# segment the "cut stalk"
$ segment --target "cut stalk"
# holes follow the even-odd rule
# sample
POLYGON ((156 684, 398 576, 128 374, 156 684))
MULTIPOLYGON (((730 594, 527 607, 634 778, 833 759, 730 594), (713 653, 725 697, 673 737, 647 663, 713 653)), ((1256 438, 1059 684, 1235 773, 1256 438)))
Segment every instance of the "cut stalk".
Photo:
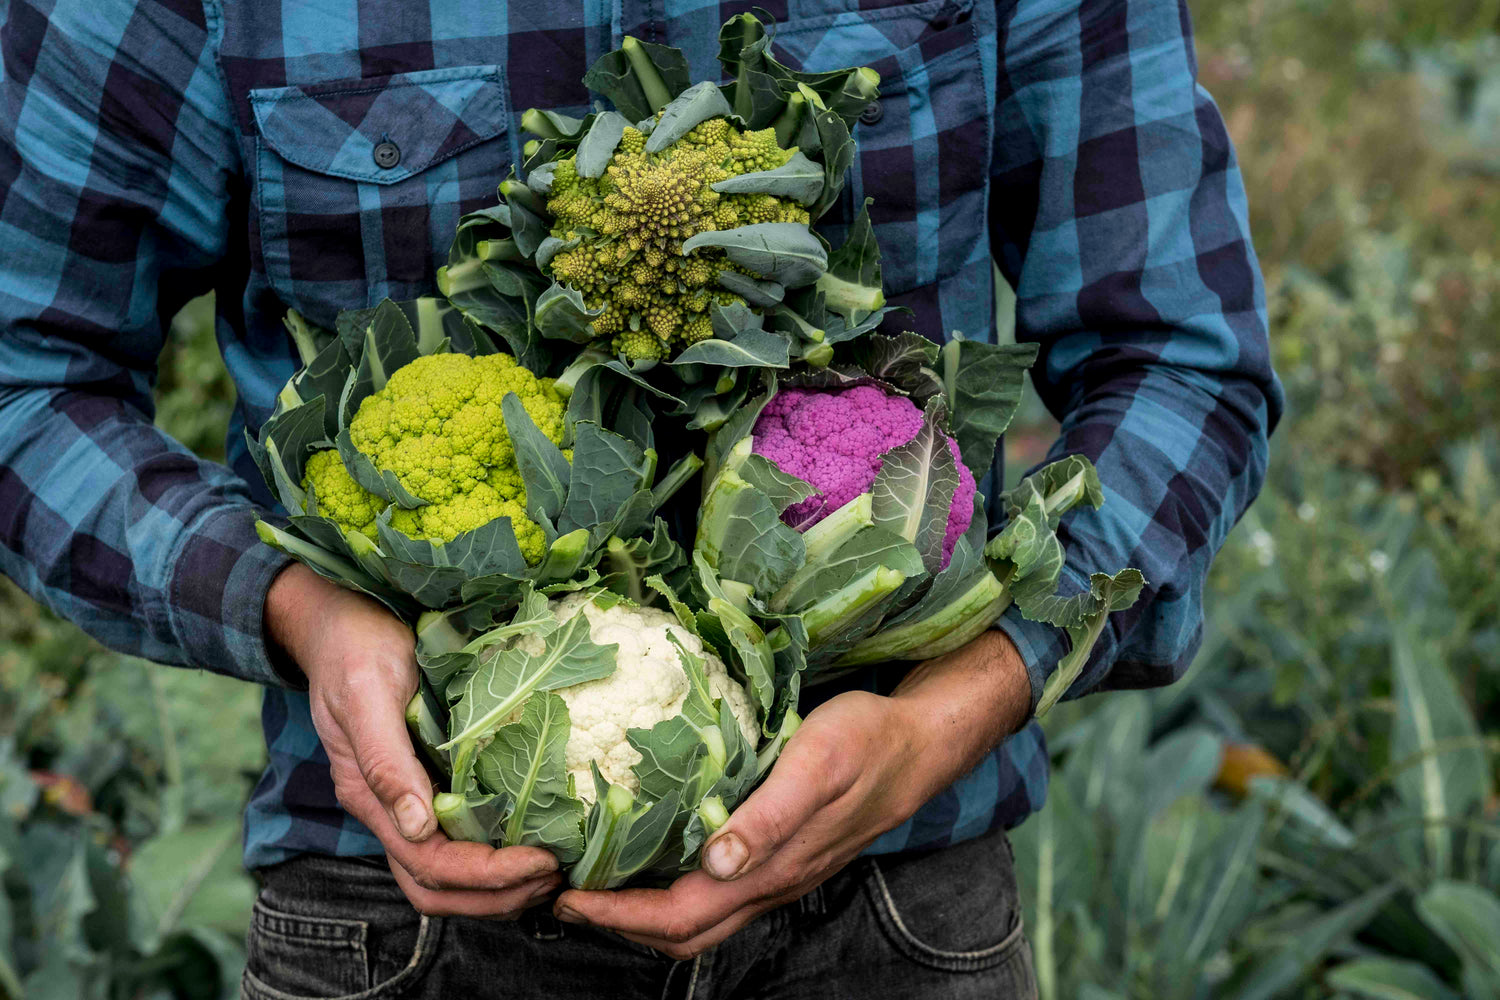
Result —
POLYGON ((845 587, 812 605, 801 615, 808 631, 810 646, 816 647, 900 588, 907 578, 906 573, 884 566, 875 566, 845 587))
POLYGON ((788 99, 784 109, 774 123, 777 144, 784 149, 790 148, 801 124, 803 113, 808 101, 799 93, 794 93, 788 99))
POLYGON ((992 573, 984 572, 966 592, 931 616, 888 629, 862 640, 835 662, 838 667, 850 667, 897 660, 930 658, 929 650, 951 651, 946 639, 957 630, 960 637, 970 630, 966 637, 951 648, 957 648, 990 625, 1011 601, 1007 588, 992 573))
POLYGON ((804 564, 791 577, 771 598, 769 603, 772 610, 780 612, 785 610, 787 600, 813 575, 822 569, 827 559, 859 531, 873 524, 872 507, 872 494, 866 492, 855 497, 804 532, 802 536, 806 553, 804 564))
POLYGON ((627 35, 622 41, 622 48, 634 72, 653 113, 660 110, 673 99, 659 72, 637 39, 627 35))
POLYGON ((489 841, 488 832, 477 817, 469 799, 461 794, 445 792, 434 795, 433 806, 436 817, 445 834, 452 840, 485 843, 489 841))
POLYGON ((570 876, 570 885, 580 889, 610 889, 619 856, 625 845, 635 801, 634 795, 624 785, 611 785, 603 800, 597 803, 589 824, 588 839, 583 858, 574 866, 570 876))

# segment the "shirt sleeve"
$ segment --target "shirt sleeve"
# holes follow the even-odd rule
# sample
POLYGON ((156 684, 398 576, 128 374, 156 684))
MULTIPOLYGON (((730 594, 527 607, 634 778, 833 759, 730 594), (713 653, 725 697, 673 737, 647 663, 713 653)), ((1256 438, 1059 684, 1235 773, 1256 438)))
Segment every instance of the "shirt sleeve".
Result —
POLYGON ((266 683, 279 683, 261 634, 264 594, 287 559, 257 540, 248 488, 223 465, 203 461, 153 426, 152 386, 170 318, 187 299, 213 288, 225 255, 231 194, 240 174, 232 120, 200 4, 44 5, 48 13, 17 0, 0 33, 0 240, 7 250, 0 258, 0 569, 45 604, 112 648, 162 662, 193 666, 266 683))
MULTIPOLYGON (((1282 409, 1282 391, 1270 365, 1263 283, 1250 238, 1244 186, 1220 112, 1199 84, 1188 12, 1182 3, 1135 0, 1119 3, 1024 0, 1001 13, 990 225, 995 259, 1017 293, 1017 339, 1040 344, 1033 379, 1042 400, 1063 426, 1047 460, 1080 453, 1097 465, 1107 499, 1100 510, 1069 513, 1060 532, 1067 556, 1064 590, 1084 590, 1090 573, 1138 566, 1148 583, 1134 607, 1114 614, 1067 698, 1100 689, 1163 685, 1182 675, 1201 642, 1203 588, 1212 557, 1263 483, 1270 435, 1282 409)), ((1060 630, 1025 621, 1013 607, 998 622, 1028 663, 1034 706, 1069 641, 1060 630)))

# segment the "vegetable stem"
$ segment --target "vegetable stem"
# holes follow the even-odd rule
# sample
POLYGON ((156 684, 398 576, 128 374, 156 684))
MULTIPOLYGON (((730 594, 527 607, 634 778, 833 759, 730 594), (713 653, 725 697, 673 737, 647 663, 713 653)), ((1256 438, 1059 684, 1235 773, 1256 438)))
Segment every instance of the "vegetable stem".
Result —
POLYGON ((622 43, 622 48, 641 86, 647 101, 653 112, 659 111, 673 99, 659 72, 638 40, 631 36, 626 36, 622 43))
POLYGON ((826 560, 860 530, 873 524, 871 493, 865 492, 853 498, 807 530, 802 536, 806 553, 805 562, 771 598, 769 604, 773 611, 784 611, 788 601, 809 578, 824 568, 826 560))
POLYGON ((1009 604, 1012 599, 1007 589, 993 573, 986 571, 960 596, 934 615, 887 629, 861 641, 835 662, 840 668, 901 659, 924 659, 958 648, 988 627, 1009 604))
POLYGON ((802 616, 808 632, 810 646, 815 647, 827 641, 841 629, 859 617, 879 602, 900 588, 907 578, 906 573, 884 566, 874 566, 845 587, 813 604, 802 616))
POLYGON ((788 99, 784 109, 774 123, 777 144, 784 149, 791 147, 801 123, 802 115, 807 103, 806 99, 799 93, 794 93, 788 99))

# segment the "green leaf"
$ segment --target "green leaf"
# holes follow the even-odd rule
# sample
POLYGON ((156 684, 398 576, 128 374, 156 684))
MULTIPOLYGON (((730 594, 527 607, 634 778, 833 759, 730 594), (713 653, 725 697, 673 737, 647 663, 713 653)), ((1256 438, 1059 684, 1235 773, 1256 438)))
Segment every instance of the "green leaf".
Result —
POLYGON ((438 749, 447 749, 464 740, 477 739, 489 734, 536 691, 554 690, 611 675, 615 668, 616 644, 596 644, 590 639, 588 616, 580 609, 557 630, 544 639, 545 648, 541 654, 533 655, 517 648, 500 650, 483 658, 465 686, 458 702, 452 709, 449 741, 438 749))
POLYGON ((1020 403, 1026 372, 1035 360, 1038 347, 1034 344, 987 344, 955 337, 941 349, 942 374, 951 415, 949 430, 958 445, 963 461, 978 480, 985 475, 993 462, 996 441, 1009 425, 1020 403))
POLYGON ((591 178, 601 177, 613 156, 629 122, 617 112, 604 112, 594 116, 590 129, 579 144, 576 151, 576 172, 580 177, 591 178))
POLYGON ((844 242, 838 249, 829 254, 827 272, 817 280, 816 287, 824 296, 824 307, 844 318, 847 325, 855 326, 885 305, 881 275, 880 252, 869 216, 869 206, 874 200, 867 198, 850 227, 844 242))
POLYGON ((878 526, 871 526, 856 533, 824 560, 806 565, 772 601, 773 607, 799 613, 816 601, 847 586, 874 566, 885 566, 899 571, 909 577, 917 577, 925 572, 921 557, 913 545, 897 534, 878 526))
POLYGON ((644 451, 632 442, 589 422, 577 424, 569 489, 558 525, 558 531, 567 532, 583 526, 592 531, 607 526, 600 540, 616 532, 612 529, 630 498, 643 489, 649 489, 654 474, 655 454, 644 451))
POLYGON ((1350 901, 1311 920, 1278 945, 1276 951, 1262 958, 1249 979, 1235 995, 1236 1000, 1269 1000, 1281 996, 1337 945, 1362 930, 1396 892, 1398 886, 1387 884, 1376 887, 1350 901))
POLYGON ((712 339, 700 341, 683 350, 672 363, 674 368, 692 364, 703 364, 731 368, 745 367, 754 368, 787 368, 790 363, 790 347, 785 337, 753 327, 739 331, 732 340, 712 339))
POLYGON ((731 261, 765 278, 773 279, 789 289, 815 282, 827 267, 827 254, 821 243, 805 224, 780 222, 776 223, 759 223, 728 230, 701 232, 682 243, 684 254, 703 247, 718 247, 723 249, 731 261))
POLYGON ((1353 959, 1336 967, 1325 976, 1327 984, 1352 995, 1372 1000, 1460 1000, 1460 996, 1439 979, 1426 967, 1416 962, 1379 956, 1353 959))
POLYGON ((1038 619, 1067 628, 1073 646, 1046 681, 1035 713, 1039 718, 1060 699, 1082 672, 1091 651, 1106 623, 1109 612, 1129 607, 1137 598, 1146 581, 1138 569, 1126 568, 1112 576, 1102 573, 1091 574, 1090 591, 1067 598, 1057 597, 1051 601, 1038 602, 1038 619), (1062 624, 1074 621, 1078 624, 1062 624))
POLYGON ((640 604, 647 603, 650 595, 647 591, 648 581, 654 576, 670 573, 686 563, 686 557, 681 548, 671 536, 664 521, 657 518, 651 538, 639 537, 627 541, 616 538, 609 538, 600 568, 602 585, 640 604))
POLYGON ((582 79, 584 86, 603 95, 629 120, 638 122, 652 117, 659 106, 648 93, 647 87, 653 83, 664 86, 668 100, 688 88, 691 82, 691 75, 686 58, 679 49, 637 40, 632 41, 646 57, 657 80, 644 79, 622 48, 611 51, 596 61, 582 79))
POLYGON ((801 564, 806 553, 800 534, 780 521, 780 512, 770 498, 733 471, 723 470, 711 486, 700 512, 694 555, 701 558, 721 577, 750 585, 759 594, 770 594, 779 589, 801 564))
POLYGON ((661 110, 661 114, 645 144, 646 152, 655 154, 665 150, 703 122, 713 118, 732 115, 732 109, 717 85, 708 81, 701 81, 685 89, 661 110))
POLYGON ((535 519, 555 522, 562 510, 572 472, 568 462, 562 451, 538 429, 521 400, 514 392, 507 392, 502 402, 502 411, 507 431, 514 448, 516 463, 525 484, 527 512, 535 519))
POLYGON ((504 827, 504 843, 546 847, 565 863, 575 860, 583 853, 584 804, 568 792, 565 752, 571 729, 568 707, 561 697, 548 691, 539 691, 528 699, 518 721, 496 729, 494 737, 479 753, 475 766, 480 781, 490 788, 505 790, 511 802, 504 827))
POLYGON ((767 496, 780 514, 789 506, 807 499, 816 494, 818 490, 809 483, 783 472, 776 464, 763 456, 751 453, 735 470, 747 483, 767 496))
POLYGON ((1472 1000, 1491 1000, 1500 995, 1500 897, 1480 886, 1441 879, 1435 883, 1416 901, 1416 908, 1423 921, 1443 938, 1459 955, 1463 963, 1463 979, 1466 995, 1472 1000))
POLYGON ((534 313, 535 324, 544 337, 566 341, 577 344, 587 344, 596 337, 592 322, 603 310, 590 310, 585 304, 582 295, 575 289, 555 282, 537 298, 534 313))
POLYGON ((947 445, 947 438, 942 428, 943 415, 939 406, 929 405, 924 414, 922 427, 910 441, 887 452, 882 456, 882 467, 871 486, 873 519, 876 525, 892 531, 914 545, 928 571, 934 574, 942 568, 943 544, 949 513, 959 481, 957 467, 947 445))
POLYGON ((627 740, 643 759, 632 768, 640 783, 641 792, 653 799, 659 799, 681 789, 706 749, 698 730, 680 714, 649 727, 627 729, 627 740))
MULTIPOLYGON (((786 290, 781 284, 770 281, 761 281, 739 272, 722 269, 715 280, 718 286, 743 298, 749 306, 765 309, 778 305, 785 298, 786 290)), ((723 308, 716 303, 714 308, 723 308)))
MULTIPOLYGON (((751 172, 730 177, 711 185, 713 190, 722 193, 762 193, 794 200, 804 205, 812 204, 822 192, 825 182, 823 167, 797 150, 783 166, 768 170, 751 172)), ((829 266, 832 271, 834 255, 830 255, 829 266)), ((876 278, 877 285, 879 278, 877 265, 876 278)), ((653 133, 653 142, 657 133, 653 133)))
POLYGON ((1432 644, 1419 642, 1410 623, 1399 616, 1391 625, 1392 688, 1396 703, 1396 716, 1391 735, 1390 757, 1397 770, 1393 784, 1400 798, 1422 817, 1427 861, 1435 875, 1442 877, 1453 873, 1451 826, 1488 798, 1494 777, 1474 717, 1443 663, 1441 654, 1432 644))
POLYGON ((240 862, 240 822, 237 817, 152 837, 132 853, 130 867, 131 881, 150 927, 148 941, 157 942, 176 929, 192 926, 211 927, 237 936, 244 933, 255 887, 245 875, 240 862))

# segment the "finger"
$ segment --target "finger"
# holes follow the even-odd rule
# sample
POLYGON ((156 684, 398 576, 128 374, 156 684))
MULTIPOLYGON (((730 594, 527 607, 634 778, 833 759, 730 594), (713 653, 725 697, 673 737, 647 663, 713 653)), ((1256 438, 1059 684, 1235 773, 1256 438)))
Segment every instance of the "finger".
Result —
POLYGON ((710 929, 686 941, 678 942, 663 938, 622 932, 621 937, 654 949, 678 961, 690 960, 724 941, 767 910, 768 906, 750 906, 741 909, 710 929))
POLYGON ((555 856, 542 848, 517 846, 496 849, 486 844, 450 840, 440 832, 419 843, 407 842, 397 831, 392 820, 369 789, 358 786, 358 778, 350 782, 356 787, 342 795, 342 801, 347 811, 366 824, 386 848, 388 855, 406 871, 417 885, 432 890, 464 889, 507 890, 536 877, 556 872, 558 864, 555 856))
POLYGON ((355 760, 365 781, 403 839, 420 843, 435 834, 438 826, 432 806, 432 784, 413 747, 405 722, 405 706, 394 692, 382 685, 373 685, 369 688, 351 692, 346 719, 340 722, 349 739, 355 760))
POLYGON ((403 866, 391 860, 390 868, 399 886, 408 899, 419 912, 432 916, 460 916, 507 920, 516 918, 523 911, 545 899, 561 885, 562 877, 556 873, 529 880, 509 889, 498 891, 488 891, 467 889, 433 890, 417 884, 403 866))
POLYGON ((815 742, 793 736, 763 784, 737 807, 723 827, 710 838, 702 850, 701 869, 720 881, 737 880, 761 866, 835 796, 830 793, 827 779, 828 761, 815 742))
POLYGON ((553 907, 558 919, 568 922, 584 922, 616 931, 679 941, 689 940, 718 924, 760 895, 759 887, 743 883, 725 885, 697 871, 681 877, 667 889, 630 889, 610 891, 569 890, 563 893, 553 907))

